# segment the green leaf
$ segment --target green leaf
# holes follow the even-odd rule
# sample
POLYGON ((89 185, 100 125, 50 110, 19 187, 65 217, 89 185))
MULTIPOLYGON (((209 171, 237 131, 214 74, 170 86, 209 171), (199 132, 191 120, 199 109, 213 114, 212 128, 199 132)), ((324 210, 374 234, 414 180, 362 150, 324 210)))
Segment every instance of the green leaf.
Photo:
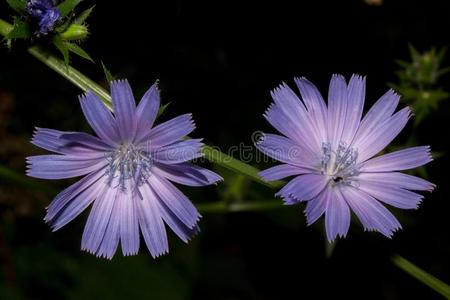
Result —
POLYGON ((53 39, 53 43, 58 50, 60 51, 63 56, 66 67, 69 65, 69 50, 67 45, 68 44, 64 42, 59 35, 56 35, 53 39))
POLYGON ((23 14, 24 13, 26 12, 26 1, 24 0, 6 0, 10 7, 19 13, 23 14))
POLYGON ((82 0, 66 0, 58 5, 58 8, 60 12, 62 18, 68 15, 82 0))
POLYGON ((407 273, 423 283, 431 288, 435 291, 450 300, 450 286, 437 278, 418 267, 398 254, 394 254, 391 259, 394 264, 395 265, 407 273))
POLYGON ((106 78, 108 82, 110 82, 114 80, 114 78, 109 70, 105 65, 102 60, 101 62, 102 68, 106 78))
POLYGON ((16 20, 11 31, 4 37, 7 39, 22 39, 31 37, 31 32, 29 26, 26 22, 16 19, 16 20))
POLYGON ((85 21, 90 15, 95 7, 95 5, 85 10, 76 17, 73 22, 75 24, 80 24, 80 25, 84 23, 85 21))
POLYGON ((66 45, 69 51, 77 55, 94 63, 94 61, 85 50, 84 50, 78 45, 74 43, 65 42, 66 45))

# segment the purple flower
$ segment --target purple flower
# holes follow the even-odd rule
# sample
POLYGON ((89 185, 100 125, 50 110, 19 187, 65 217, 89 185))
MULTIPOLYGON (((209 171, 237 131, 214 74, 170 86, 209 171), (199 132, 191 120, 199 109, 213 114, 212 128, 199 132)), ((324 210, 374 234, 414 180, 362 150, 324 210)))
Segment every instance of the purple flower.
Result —
POLYGON ((424 196, 412 191, 431 191, 436 186, 423 179, 398 172, 424 165, 432 160, 428 146, 413 147, 374 157, 378 153, 384 149, 403 129, 411 115, 411 109, 407 107, 395 113, 400 98, 392 89, 383 95, 362 119, 365 94, 365 78, 354 74, 347 85, 343 76, 333 75, 330 83, 327 106, 317 88, 305 78, 295 79, 303 101, 284 83, 272 92, 274 102, 265 113, 265 117, 283 136, 272 134, 265 134, 261 140, 256 143, 257 148, 265 154, 278 160, 283 164, 262 171, 259 176, 268 181, 294 176, 276 195, 281 197, 287 205, 306 201, 305 212, 308 226, 313 223, 324 213, 327 238, 331 242, 338 236, 344 237, 349 229, 350 221, 350 209, 354 212, 366 230, 379 232, 388 237, 402 227, 394 216, 382 203, 405 209, 416 209, 424 196))
POLYGON ((198 230, 197 222, 201 216, 188 198, 170 182, 191 186, 203 186, 213 184, 223 178, 208 170, 194 165, 187 161, 201 156, 202 143, 200 139, 182 139, 195 128, 191 114, 182 115, 152 128, 160 105, 160 95, 156 82, 145 94, 137 107, 129 83, 125 80, 111 82, 111 93, 113 101, 114 117, 91 91, 80 97, 81 106, 87 120, 98 137, 79 132, 64 132, 51 129, 37 128, 32 141, 34 145, 56 153, 54 154, 28 157, 29 168, 27 174, 33 177, 47 179, 59 179, 87 175, 57 195, 53 202, 48 206, 45 221, 49 223, 54 231, 59 229, 71 221, 93 202, 93 207, 87 221, 82 238, 82 249, 99 256, 111 259, 115 253, 120 240, 123 255, 135 255, 139 249, 139 227, 152 257, 157 257, 168 252, 168 243, 165 223, 186 243, 198 230))
POLYGON ((38 22, 39 30, 39 34, 45 35, 49 33, 53 29, 54 25, 59 19, 61 15, 59 9, 55 5, 54 0, 27 0, 27 10, 28 14, 34 18, 38 22))

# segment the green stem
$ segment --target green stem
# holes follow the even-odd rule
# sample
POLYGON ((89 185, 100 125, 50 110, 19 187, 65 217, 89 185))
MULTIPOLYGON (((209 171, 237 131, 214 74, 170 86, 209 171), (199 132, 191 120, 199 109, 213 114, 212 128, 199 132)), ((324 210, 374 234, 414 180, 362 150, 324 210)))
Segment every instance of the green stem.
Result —
POLYGON ((450 299, 450 286, 415 265, 409 261, 398 254, 394 254, 391 258, 392 262, 398 267, 413 277, 420 281, 448 299, 450 299))
POLYGON ((28 49, 29 53, 43 63, 75 85, 84 91, 92 91, 98 95, 108 109, 112 110, 112 102, 111 97, 107 91, 90 79, 74 68, 65 64, 63 61, 55 57, 40 47, 35 46, 28 49))
POLYGON ((232 157, 210 146, 205 145, 203 148, 203 152, 205 156, 205 158, 211 162, 246 176, 249 177, 255 181, 271 188, 277 188, 281 187, 283 183, 279 181, 272 182, 268 182, 264 181, 259 177, 258 173, 260 170, 254 167, 232 157))
POLYGON ((9 23, 1 19, 0 20, 0 35, 5 36, 13 29, 13 26, 9 23))

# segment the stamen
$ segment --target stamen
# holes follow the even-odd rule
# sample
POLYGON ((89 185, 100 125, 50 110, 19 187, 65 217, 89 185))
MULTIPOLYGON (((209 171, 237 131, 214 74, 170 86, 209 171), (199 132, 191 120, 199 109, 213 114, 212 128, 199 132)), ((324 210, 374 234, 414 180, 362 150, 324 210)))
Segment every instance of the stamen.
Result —
POLYGON ((124 192, 127 188, 127 181, 131 180, 130 184, 129 186, 140 194, 137 188, 146 182, 146 181, 151 174, 151 169, 154 163, 152 157, 145 151, 141 148, 137 147, 132 144, 123 144, 117 149, 109 154, 107 158, 109 164, 106 171, 106 175, 108 176, 108 183, 112 188, 120 187, 124 192), (111 185, 115 184, 115 186, 111 185))
POLYGON ((330 142, 322 142, 322 156, 320 170, 322 174, 330 176, 331 182, 333 185, 342 184, 349 185, 355 187, 359 186, 358 182, 353 178, 359 174, 359 169, 356 164, 358 153, 357 149, 349 147, 345 142, 341 141, 338 145, 336 151, 332 151, 330 142))

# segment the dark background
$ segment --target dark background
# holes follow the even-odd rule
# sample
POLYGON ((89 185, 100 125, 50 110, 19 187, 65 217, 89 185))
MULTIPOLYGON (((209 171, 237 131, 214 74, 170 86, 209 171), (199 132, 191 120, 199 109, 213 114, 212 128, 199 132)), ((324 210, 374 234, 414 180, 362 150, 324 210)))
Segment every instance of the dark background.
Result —
MULTIPOLYGON (((433 150, 445 154, 427 167, 428 179, 439 186, 416 211, 394 211, 405 229, 389 240, 377 233, 364 233, 360 226, 353 223, 347 238, 338 242, 331 258, 327 258, 322 220, 306 228, 301 206, 277 209, 271 212, 204 214, 200 225, 202 232, 187 246, 171 234, 170 255, 153 260, 141 242, 140 255, 123 259, 119 251, 111 263, 78 251, 86 213, 54 234, 43 221, 44 209, 54 194, 22 183, 0 178, 0 299, 121 299, 125 298, 180 299, 442 299, 439 295, 397 268, 390 261, 391 252, 399 253, 444 281, 450 283, 449 198, 448 120, 450 116, 449 104, 444 100, 439 108, 412 133, 411 124, 395 142, 400 145, 413 133, 421 144, 430 144, 433 150)), ((162 120, 187 112, 192 112, 198 128, 194 134, 226 152, 230 145, 251 144, 250 136, 256 129, 274 132, 261 115, 271 102, 269 91, 283 81, 293 86, 293 76, 306 76, 326 95, 330 74, 339 73, 348 77, 353 73, 367 75, 367 107, 386 91, 388 82, 395 82, 396 59, 408 60, 408 42, 423 52, 434 46, 438 48, 449 45, 450 1, 385 1, 380 5, 370 5, 363 1, 176 1, 86 1, 80 8, 96 4, 95 11, 88 21, 91 34, 82 46, 98 61, 103 61, 117 78, 129 78, 138 99, 157 78, 161 81, 163 103, 172 102, 162 120)), ((40 152, 28 143, 34 126, 56 128, 62 130, 89 130, 83 119, 76 97, 80 91, 25 52, 23 43, 17 43, 10 52, 4 46, 0 51, 0 163, 22 173, 24 169, 24 156, 40 152)), ((230 185, 225 183, 218 187, 199 190, 182 188, 195 203, 219 201, 230 185)), ((275 201, 272 190, 246 181, 237 198, 275 201)), ((105 79, 100 66, 73 57, 72 64, 105 86, 105 79)), ((58 190, 68 185, 69 181, 51 182, 31 180, 58 190)), ((7 19, 11 12, 2 0, 0 7, 0 17, 7 19)), ((444 76, 439 84, 450 91, 449 76, 444 76)), ((230 182, 237 178, 219 169, 230 182)))

